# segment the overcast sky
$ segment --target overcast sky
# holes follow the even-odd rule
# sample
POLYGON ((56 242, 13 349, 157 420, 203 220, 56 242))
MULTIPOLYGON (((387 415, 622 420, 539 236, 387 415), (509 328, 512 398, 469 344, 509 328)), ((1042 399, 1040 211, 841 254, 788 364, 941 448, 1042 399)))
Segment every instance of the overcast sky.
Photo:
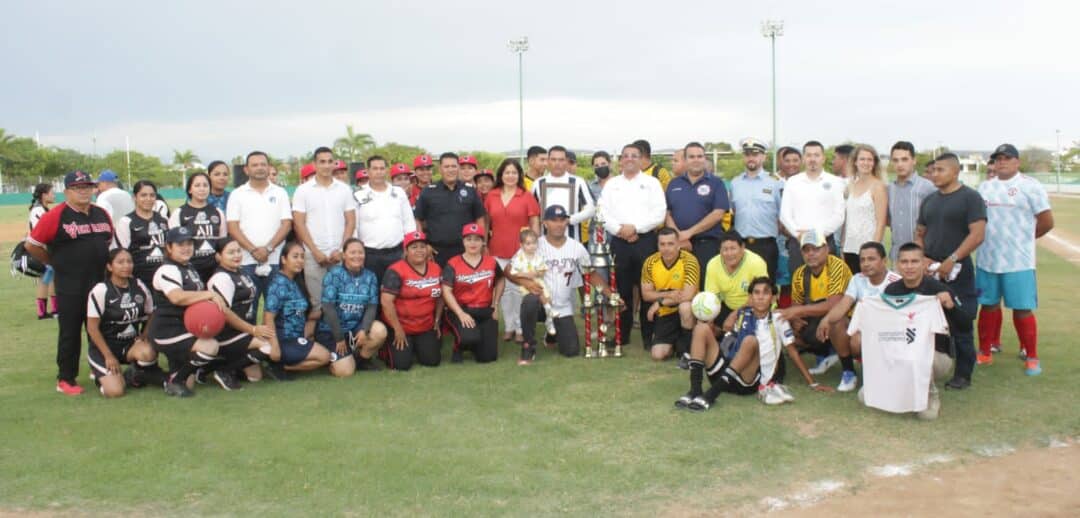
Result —
POLYGON ((784 35, 777 40, 779 143, 855 140, 887 149, 896 139, 910 139, 920 148, 991 149, 1002 141, 1053 148, 1058 128, 1065 143, 1080 139, 1079 3, 1067 1, 942 1, 606 2, 426 1, 364 2, 174 1, 4 1, 0 28, 4 51, 0 76, 0 127, 18 135, 40 134, 42 143, 90 150, 95 134, 99 153, 122 147, 128 135, 134 148, 170 159, 173 149, 193 149, 204 161, 235 156, 257 148, 279 155, 305 153, 340 136, 348 123, 382 141, 415 144, 436 152, 451 149, 512 150, 518 147, 517 60, 507 49, 506 40, 527 34, 531 47, 525 55, 525 141, 532 144, 611 149, 638 138, 648 138, 655 148, 680 146, 690 140, 734 142, 748 134, 770 139, 770 48, 759 27, 764 18, 784 19, 784 35))

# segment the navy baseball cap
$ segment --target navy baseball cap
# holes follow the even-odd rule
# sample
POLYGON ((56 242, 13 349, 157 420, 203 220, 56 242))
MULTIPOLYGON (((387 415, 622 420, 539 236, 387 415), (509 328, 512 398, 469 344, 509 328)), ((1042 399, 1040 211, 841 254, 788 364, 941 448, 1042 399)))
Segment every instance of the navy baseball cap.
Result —
POLYGON ((544 220, 551 220, 565 218, 570 218, 566 210, 563 206, 559 205, 552 205, 547 208, 544 213, 544 220))
POLYGON ((193 236, 190 230, 185 226, 170 228, 166 234, 166 242, 170 244, 175 244, 193 240, 193 236))
POLYGON ((998 146, 995 150, 990 156, 990 160, 996 160, 997 157, 1002 155, 1007 156, 1013 158, 1019 158, 1019 153, 1016 147, 1011 144, 1006 143, 998 146))
POLYGON ((117 182, 119 178, 117 174, 111 170, 107 169, 100 172, 97 182, 117 182))
POLYGON ((64 180, 64 186, 67 188, 78 185, 95 185, 96 183, 92 177, 87 173, 80 170, 76 170, 66 174, 64 180))

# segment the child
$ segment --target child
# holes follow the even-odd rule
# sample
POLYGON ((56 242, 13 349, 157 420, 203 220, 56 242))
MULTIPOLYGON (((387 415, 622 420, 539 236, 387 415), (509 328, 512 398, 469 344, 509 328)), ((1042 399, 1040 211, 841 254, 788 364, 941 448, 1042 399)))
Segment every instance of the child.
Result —
MULTIPOLYGON (((525 228, 520 231, 519 236, 521 247, 510 260, 510 274, 515 276, 531 278, 543 287, 543 292, 540 297, 546 314, 545 326, 549 335, 556 335, 554 320, 560 316, 551 307, 551 293, 544 279, 547 268, 544 257, 538 254, 538 236, 532 229, 525 228)), ((523 296, 529 294, 529 290, 521 285, 520 290, 523 296)))

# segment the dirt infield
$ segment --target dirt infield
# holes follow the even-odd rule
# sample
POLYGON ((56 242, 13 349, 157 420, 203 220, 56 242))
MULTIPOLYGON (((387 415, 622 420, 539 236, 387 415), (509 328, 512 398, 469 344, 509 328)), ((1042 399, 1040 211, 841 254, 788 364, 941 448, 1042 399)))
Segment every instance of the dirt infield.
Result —
POLYGON ((1076 265, 1080 265, 1080 236, 1076 236, 1066 231, 1059 229, 1055 229, 1037 241, 1038 244, 1058 256, 1076 265))
POLYGON ((26 237, 28 230, 28 225, 24 222, 20 222, 16 223, 0 223, 0 242, 7 243, 9 242, 16 243, 26 237))

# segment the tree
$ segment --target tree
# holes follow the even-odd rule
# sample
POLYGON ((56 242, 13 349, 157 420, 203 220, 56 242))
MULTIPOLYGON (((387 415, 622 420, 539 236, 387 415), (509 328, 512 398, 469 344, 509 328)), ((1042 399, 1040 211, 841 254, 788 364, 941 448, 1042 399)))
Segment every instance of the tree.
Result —
POLYGON ((379 155, 385 158, 389 163, 388 165, 399 162, 404 163, 411 169, 412 167, 412 161, 415 156, 426 153, 424 149, 416 146, 412 146, 391 142, 380 146, 371 148, 367 154, 369 156, 379 155))
POLYGON ((339 157, 350 162, 357 162, 362 160, 364 155, 370 150, 375 147, 376 143, 371 134, 361 133, 356 133, 352 125, 346 125, 346 135, 335 140, 333 146, 335 154, 339 157))
POLYGON ((1020 170, 1027 172, 1047 172, 1056 169, 1052 151, 1042 148, 1033 146, 1023 149, 1020 153, 1020 170))
POLYGON ((188 171, 194 168, 199 159, 192 150, 188 149, 184 151, 179 151, 174 149, 174 154, 173 161, 174 167, 178 167, 182 173, 182 184, 186 186, 186 176, 188 171))

